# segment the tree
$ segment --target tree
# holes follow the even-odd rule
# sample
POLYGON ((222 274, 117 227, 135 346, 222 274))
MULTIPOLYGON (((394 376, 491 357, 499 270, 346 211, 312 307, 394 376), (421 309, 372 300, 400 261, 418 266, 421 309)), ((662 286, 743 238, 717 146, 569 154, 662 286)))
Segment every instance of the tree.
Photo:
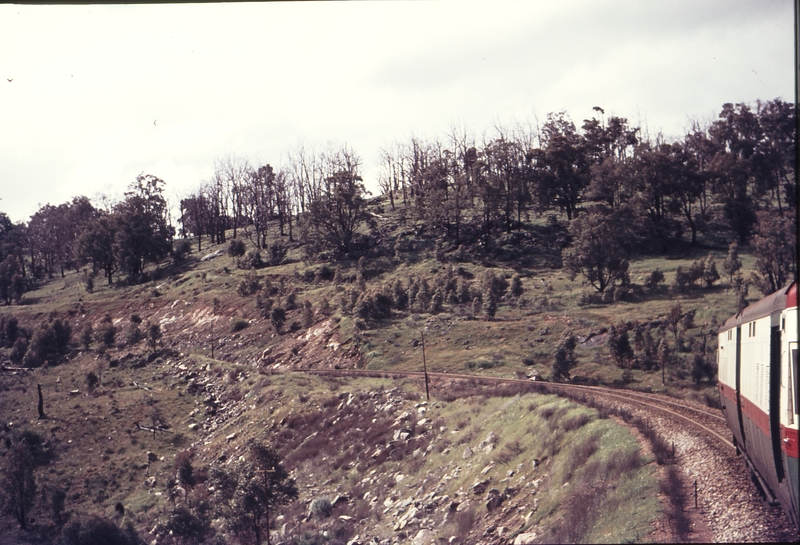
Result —
POLYGON ((6 456, 2 477, 2 489, 6 495, 4 508, 13 514, 23 530, 27 530, 27 524, 28 514, 34 503, 36 492, 36 485, 34 475, 34 456, 26 442, 20 441, 12 447, 6 456))
POLYGON ((113 283, 113 274, 117 271, 119 264, 115 248, 116 235, 118 231, 117 217, 107 214, 102 214, 87 224, 78 241, 78 255, 82 260, 91 262, 95 271, 103 270, 109 285, 113 283))
POLYGON ((570 232, 573 237, 573 245, 563 252, 564 263, 571 280, 580 273, 600 294, 619 280, 625 280, 627 276, 629 251, 624 240, 624 229, 613 217, 595 213, 581 215, 570 225, 570 232))
POLYGON ((146 336, 148 344, 150 347, 152 352, 155 352, 157 345, 159 341, 162 337, 162 332, 159 323, 147 323, 146 336))
POLYGON ((278 508, 289 503, 298 497, 298 491, 295 483, 283 466, 279 456, 270 448, 260 443, 252 441, 247 445, 247 455, 245 461, 230 471, 219 468, 213 468, 209 477, 215 489, 214 494, 218 510, 225 519, 229 530, 238 536, 252 535, 256 544, 260 544, 262 532, 266 530, 267 543, 270 544, 270 515, 278 508))
POLYGON ((270 314, 270 320, 272 325, 277 333, 279 333, 286 319, 286 313, 284 308, 280 307, 272 307, 270 314))
POLYGON ((574 351, 577 345, 577 340, 575 336, 568 327, 563 332, 554 353, 554 360, 552 366, 552 381, 559 382, 570 379, 570 371, 577 363, 576 357, 574 351))
POLYGON ((628 368, 634 356, 633 350, 631 346, 628 334, 628 329, 623 323, 616 326, 612 325, 607 337, 606 345, 617 366, 621 368, 628 368))
POLYGON ((124 201, 114 208, 118 227, 115 238, 115 249, 118 261, 122 269, 126 271, 131 279, 137 279, 147 263, 157 263, 168 255, 172 248, 172 239, 175 231, 169 224, 167 203, 163 196, 164 181, 154 176, 141 174, 130 186, 124 201))
POLYGON ((703 264, 702 280, 706 283, 706 287, 710 288, 713 284, 719 280, 720 276, 717 269, 715 260, 710 252, 703 264))
POLYGON ((349 253, 357 230, 364 218, 365 195, 366 191, 360 173, 361 159, 346 147, 326 158, 326 174, 320 194, 309 203, 309 220, 311 227, 328 247, 341 253, 349 253))
POLYGON ((23 269, 19 259, 14 255, 8 255, 0 264, 0 298, 7 304, 11 304, 12 301, 19 302, 25 290, 25 279, 22 273, 23 269))
POLYGON ((540 197, 546 202, 555 204, 565 211, 569 220, 575 219, 577 212, 577 207, 588 184, 590 175, 585 143, 582 137, 578 134, 574 125, 565 112, 548 114, 547 121, 542 128, 543 147, 534 153, 540 197))
POLYGON ((755 235, 752 240, 753 252, 756 257, 755 267, 758 272, 753 274, 753 280, 757 287, 765 295, 772 293, 783 287, 789 280, 797 278, 797 244, 796 225, 793 217, 782 217, 766 212, 759 212, 755 235))
POLYGON ((723 264, 723 271, 729 275, 730 282, 732 286, 734 274, 741 268, 742 264, 738 255, 738 244, 737 240, 733 240, 730 244, 727 257, 723 264))

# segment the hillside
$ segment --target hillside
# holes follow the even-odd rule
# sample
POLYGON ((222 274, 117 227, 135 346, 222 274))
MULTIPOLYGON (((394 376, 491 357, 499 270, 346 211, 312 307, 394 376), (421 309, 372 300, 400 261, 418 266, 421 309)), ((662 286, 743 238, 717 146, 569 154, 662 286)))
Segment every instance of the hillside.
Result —
MULTIPOLYGON (((80 517, 93 513, 132 527, 149 543, 194 542, 163 530, 176 506, 189 506, 197 520, 208 519, 219 533, 205 542, 224 542, 223 520, 213 515, 209 475, 214 467, 232 468, 245 459, 250 438, 273 446, 300 490, 298 500, 278 510, 273 542, 292 543, 505 543, 534 541, 649 541, 664 510, 657 488, 661 470, 627 427, 601 413, 551 396, 518 390, 494 391, 457 383, 435 384, 427 403, 422 383, 378 379, 323 378, 305 374, 301 370, 348 368, 422 370, 423 338, 427 370, 553 379, 553 361, 565 329, 576 335, 575 366, 568 371, 572 381, 616 385, 715 402, 713 373, 692 376, 695 353, 713 354, 715 325, 736 311, 736 300, 725 279, 705 288, 696 285, 670 291, 678 269, 711 255, 722 262, 728 247, 682 248, 662 256, 635 255, 630 261, 630 295, 605 302, 592 299, 579 277, 570 281, 552 244, 569 236, 565 222, 542 219, 532 223, 523 242, 508 236, 491 252, 447 248, 419 222, 405 221, 378 198, 368 208, 379 234, 369 258, 332 262, 310 259, 300 243, 274 237, 287 251, 274 265, 248 269, 246 257, 229 257, 226 244, 204 243, 202 249, 146 270, 152 279, 144 284, 107 286, 98 279, 89 293, 83 272, 70 271, 26 293, 18 305, 0 306, 0 317, 32 332, 42 324, 62 319, 72 331, 65 357, 25 371, 13 362, 13 348, 1 348, 6 368, 1 374, 4 458, 26 430, 39 435, 43 453, 35 472, 38 493, 30 531, 22 532, 13 516, 4 516, 0 530, 12 542, 47 542, 80 517), (626 365, 616 365, 606 342, 612 325, 630 324, 632 356, 626 365), (501 292, 493 317, 473 301, 490 272, 501 292), (647 336, 669 347, 667 369, 646 364, 647 336), (189 459, 197 477, 195 485, 178 492, 176 459, 189 459), (393 292, 398 284, 418 286, 417 296, 403 307, 378 297, 393 292), (65 491, 62 522, 53 522, 52 499, 57 489, 65 491), (664 274, 663 282, 646 292, 641 287, 656 268, 664 274), (41 384, 46 418, 38 420, 36 384, 41 384), (115 328, 114 341, 104 346, 96 332, 115 328), (681 308, 674 332, 666 325, 678 302, 681 308), (157 324, 161 337, 148 345, 148 327, 157 324), (285 310, 285 320, 272 319, 277 306, 285 310), (516 274, 521 292, 512 293, 516 274)), ((753 258, 744 247, 741 257, 745 274, 753 268, 753 258)))

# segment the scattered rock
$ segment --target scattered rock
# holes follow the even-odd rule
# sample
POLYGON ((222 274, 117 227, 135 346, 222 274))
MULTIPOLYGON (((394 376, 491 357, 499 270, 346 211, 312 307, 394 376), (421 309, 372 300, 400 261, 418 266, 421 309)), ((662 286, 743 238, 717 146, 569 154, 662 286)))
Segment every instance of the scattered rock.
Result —
POLYGON ((485 491, 490 481, 491 480, 487 479, 482 481, 474 483, 472 487, 473 494, 478 495, 482 495, 485 491))

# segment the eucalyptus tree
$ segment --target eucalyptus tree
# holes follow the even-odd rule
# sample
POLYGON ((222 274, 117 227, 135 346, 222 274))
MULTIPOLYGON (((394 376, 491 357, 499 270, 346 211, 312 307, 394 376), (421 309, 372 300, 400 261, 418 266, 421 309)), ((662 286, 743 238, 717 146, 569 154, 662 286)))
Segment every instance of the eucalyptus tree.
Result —
POLYGON ((576 218, 578 206, 589 183, 589 162, 586 152, 585 141, 577 131, 574 125, 565 112, 548 114, 547 120, 541 129, 541 147, 534 151, 534 155, 537 172, 538 190, 540 198, 549 204, 557 206, 565 211, 569 220, 576 218))
POLYGON ((366 192, 360 172, 362 159, 351 149, 344 145, 338 150, 325 154, 321 161, 323 175, 320 193, 308 204, 308 217, 310 231, 331 249, 342 254, 350 253, 357 230, 365 218, 366 192))

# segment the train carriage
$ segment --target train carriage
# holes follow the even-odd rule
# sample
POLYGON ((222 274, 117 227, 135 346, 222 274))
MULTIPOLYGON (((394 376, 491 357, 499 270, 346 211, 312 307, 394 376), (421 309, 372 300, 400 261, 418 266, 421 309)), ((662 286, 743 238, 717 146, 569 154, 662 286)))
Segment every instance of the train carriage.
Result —
POLYGON ((718 386, 724 413, 738 451, 742 452, 766 493, 781 504, 796 526, 800 526, 798 519, 798 408, 797 390, 798 370, 798 323, 797 282, 749 306, 725 322, 719 330, 718 357, 718 386))

